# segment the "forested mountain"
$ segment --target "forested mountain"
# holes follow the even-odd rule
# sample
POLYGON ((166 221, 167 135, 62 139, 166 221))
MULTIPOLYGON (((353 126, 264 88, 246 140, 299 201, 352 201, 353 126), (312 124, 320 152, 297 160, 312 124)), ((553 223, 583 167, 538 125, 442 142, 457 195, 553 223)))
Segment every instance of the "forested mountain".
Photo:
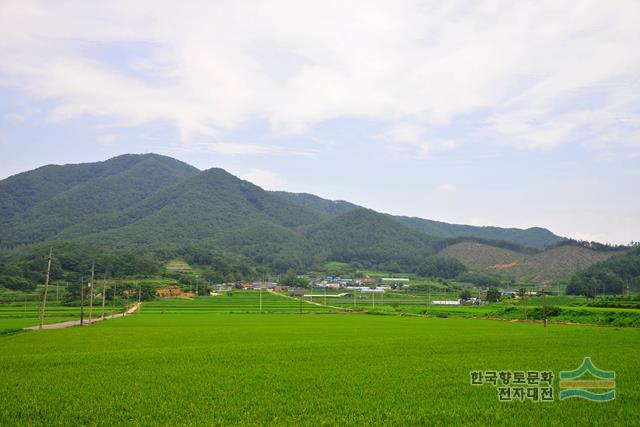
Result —
POLYGON ((300 206, 313 210, 331 217, 340 215, 347 212, 361 207, 346 201, 340 200, 337 201, 329 200, 307 193, 294 193, 282 191, 272 191, 272 193, 300 206))
POLYGON ((385 215, 368 209, 358 208, 347 212, 334 218, 306 229, 305 236, 317 247, 324 247, 327 252, 327 259, 351 263, 356 263, 368 268, 373 267, 384 268, 392 271, 413 270, 426 257, 433 254, 432 242, 436 239, 420 233, 416 233, 385 215))
MULTIPOLYGON (((410 228, 431 236, 446 238, 467 237, 480 238, 490 240, 500 240, 531 248, 539 249, 554 246, 565 239, 546 229, 537 227, 526 229, 511 228, 489 227, 453 224, 414 217, 388 215, 393 219, 410 228)), ((345 201, 334 201, 321 198, 317 196, 305 193, 291 193, 279 191, 273 193, 292 202, 330 216, 335 216, 361 207, 345 201)))
POLYGON ((281 200, 251 183, 241 180, 221 169, 214 168, 202 172, 197 175, 162 190, 117 215, 108 217, 110 226, 98 233, 76 237, 77 242, 92 242, 106 249, 114 249, 120 247, 133 247, 143 249, 173 249, 195 244, 200 246, 230 250, 250 256, 258 263, 278 263, 277 258, 283 253, 298 260, 305 251, 303 236, 295 231, 300 226, 316 223, 322 219, 317 213, 281 200))
POLYGON ((151 154, 145 155, 124 155, 103 162, 77 165, 57 166, 45 166, 34 171, 17 175, 0 182, 0 210, 7 213, 0 216, 0 246, 4 248, 39 242, 53 238, 67 228, 76 226, 89 219, 89 225, 84 232, 90 232, 93 219, 97 216, 111 213, 117 215, 130 206, 158 191, 198 173, 196 168, 168 157, 151 154))
POLYGON ((573 275, 568 282, 567 287, 567 293, 592 297, 602 293, 612 294, 616 293, 620 294, 640 290, 640 245, 625 254, 620 254, 613 256, 602 262, 592 265, 588 268, 573 275))
MULTIPOLYGON (((450 261, 442 262, 434 256, 456 258, 472 270, 485 270, 491 266, 516 262, 520 265, 496 267, 517 275, 531 275, 522 257, 539 253, 535 249, 562 239, 543 229, 526 230, 463 226, 383 214, 343 201, 330 201, 313 195, 266 191, 219 168, 202 171, 168 157, 147 154, 120 156, 103 162, 60 166, 47 166, 0 181, 0 282, 10 276, 10 283, 40 280, 44 259, 49 248, 54 247, 54 277, 85 272, 90 262, 96 262, 103 274, 157 274, 168 259, 181 258, 202 266, 217 280, 236 280, 258 270, 280 273, 292 270, 302 272, 321 268, 327 261, 343 261, 354 266, 400 272, 430 272, 429 266, 460 266, 450 261), (500 252, 492 264, 476 264, 468 259, 469 251, 454 251, 466 242, 483 244, 479 257, 500 252)), ((572 250, 556 248, 561 257, 553 256, 534 265, 543 272, 532 280, 560 277, 553 272, 558 259, 565 260, 563 274, 605 258, 591 255, 597 251, 574 245, 572 250)))
POLYGON ((43 202, 53 198, 59 194, 79 184, 89 181, 116 175, 126 171, 139 163, 154 159, 172 168, 174 173, 189 176, 199 172, 196 168, 172 158, 155 154, 137 155, 126 154, 102 162, 62 165, 49 165, 15 175, 0 181, 0 221, 4 222, 43 202))
POLYGON ((504 228, 488 226, 477 226, 453 224, 413 217, 396 216, 395 219, 402 223, 408 227, 434 236, 443 237, 474 237, 493 240, 501 240, 514 243, 523 246, 539 249, 552 246, 564 240, 562 237, 556 235, 547 229, 536 227, 526 229, 510 228, 504 228))

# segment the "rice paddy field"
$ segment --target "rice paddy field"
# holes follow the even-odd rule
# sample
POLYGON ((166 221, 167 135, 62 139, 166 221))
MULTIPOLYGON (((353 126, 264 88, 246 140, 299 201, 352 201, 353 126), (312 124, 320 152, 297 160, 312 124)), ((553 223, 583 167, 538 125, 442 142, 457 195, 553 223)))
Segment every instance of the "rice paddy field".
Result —
MULTIPOLYGON (((283 312, 258 314, 225 309, 221 297, 147 302, 138 314, 89 326, 55 330, 32 331, 0 336, 0 425, 343 425, 447 425, 456 424, 527 425, 639 425, 640 413, 640 329, 634 328, 534 324, 460 318, 350 314, 337 314, 324 311, 295 313, 297 301, 270 294, 267 299, 283 312), (616 371, 616 399, 601 404, 580 399, 558 400, 558 381, 554 379, 554 402, 516 401, 500 403, 493 385, 470 386, 470 370, 547 370, 555 372, 576 369, 587 355, 600 369, 616 371)), ((233 294, 233 305, 254 307, 253 297, 233 294), (247 298, 243 305, 237 298, 247 298)))
MULTIPOLYGON (((541 322, 543 317, 542 298, 536 297, 524 301, 520 299, 506 299, 496 303, 487 303, 480 305, 460 305, 456 306, 429 304, 429 301, 439 300, 444 301, 458 299, 457 294, 435 293, 429 295, 421 293, 389 293, 384 296, 364 293, 346 297, 315 298, 321 302, 330 305, 336 309, 355 310, 382 314, 386 313, 416 315, 448 316, 536 321, 541 322)), ((640 327, 640 299, 635 297, 626 302, 620 302, 604 307, 593 306, 596 302, 590 301, 582 297, 552 296, 546 298, 547 317, 550 322, 575 323, 613 326, 640 327)))
POLYGON ((170 314, 174 313, 187 314, 257 313, 288 314, 319 312, 329 312, 337 310, 321 305, 311 304, 298 298, 292 298, 285 295, 265 291, 261 292, 257 290, 238 290, 211 297, 201 297, 193 300, 173 299, 156 300, 144 304, 145 313, 162 314, 170 314))

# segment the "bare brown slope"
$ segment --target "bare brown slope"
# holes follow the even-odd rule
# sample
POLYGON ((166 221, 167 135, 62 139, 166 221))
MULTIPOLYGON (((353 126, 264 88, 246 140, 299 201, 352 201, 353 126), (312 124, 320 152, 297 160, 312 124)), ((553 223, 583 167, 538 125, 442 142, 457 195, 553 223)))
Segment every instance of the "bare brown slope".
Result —
POLYGON ((515 278, 527 278, 533 282, 543 283, 561 279, 573 273, 579 269, 583 269, 595 263, 603 261, 620 252, 600 252, 577 246, 561 246, 533 255, 520 253, 480 243, 468 242, 462 242, 448 247, 442 250, 439 255, 456 258, 472 270, 482 270, 496 273, 515 278))

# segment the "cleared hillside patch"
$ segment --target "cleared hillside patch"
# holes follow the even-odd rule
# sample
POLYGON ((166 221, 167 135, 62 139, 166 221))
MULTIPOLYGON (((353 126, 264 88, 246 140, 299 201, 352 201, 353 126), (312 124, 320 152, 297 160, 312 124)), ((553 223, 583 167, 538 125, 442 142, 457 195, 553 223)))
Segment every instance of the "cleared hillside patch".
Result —
POLYGON ((523 278, 536 283, 543 283, 562 279, 575 272, 579 269, 584 269, 595 263, 601 262, 621 252, 604 252, 596 251, 582 247, 567 245, 554 248, 535 254, 528 254, 520 253, 506 249, 475 242, 462 242, 447 247, 438 253, 440 255, 455 258, 472 270, 495 272, 508 277, 523 278))

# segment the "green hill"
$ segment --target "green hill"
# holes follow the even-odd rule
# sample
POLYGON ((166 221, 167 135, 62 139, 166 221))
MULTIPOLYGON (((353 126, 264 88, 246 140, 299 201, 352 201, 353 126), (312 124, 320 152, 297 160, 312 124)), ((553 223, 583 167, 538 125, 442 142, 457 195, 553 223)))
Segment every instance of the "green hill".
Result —
POLYGON ((346 201, 338 200, 337 201, 329 200, 307 193, 293 193, 281 191, 273 191, 272 193, 293 203, 318 212, 331 217, 337 216, 361 207, 346 201))
POLYGON ((626 254, 617 254, 601 262, 592 265, 588 268, 573 275, 568 282, 567 289, 567 293, 572 294, 578 294, 593 297, 599 294, 603 291, 609 294, 615 293, 622 294, 640 290, 640 246, 637 246, 626 254))
POLYGON ((41 274, 42 258, 52 246, 56 255, 55 274, 65 271, 85 272, 87 260, 96 260, 104 270, 129 274, 156 272, 171 259, 186 259, 191 265, 224 270, 225 277, 239 277, 254 268, 276 272, 307 271, 333 261, 400 272, 413 272, 439 249, 439 255, 455 257, 472 269, 489 270, 537 281, 556 279, 604 259, 613 253, 576 246, 562 246, 543 252, 518 246, 540 247, 562 239, 543 229, 523 230, 465 226, 383 214, 343 201, 334 202, 313 195, 266 191, 219 168, 202 171, 168 157, 148 154, 120 156, 103 162, 38 168, 0 181, 0 261, 19 263, 2 274, 13 277, 24 275, 34 278, 41 274))
POLYGON ((526 229, 493 227, 489 226, 483 227, 477 226, 453 224, 413 217, 395 216, 396 219, 408 227, 430 235, 447 238, 458 237, 473 237, 494 240, 501 240, 532 248, 541 249, 552 246, 564 240, 565 239, 554 234, 550 231, 544 228, 536 227, 526 229))
POLYGON ((299 227, 321 221, 322 217, 317 213, 287 202, 246 181, 241 180, 221 169, 214 168, 202 172, 161 189, 129 207, 91 217, 62 231, 45 244, 49 245, 62 244, 105 251, 124 251, 134 249, 140 251, 175 251, 194 246, 216 250, 230 251, 250 257, 257 264, 263 264, 279 270, 306 265, 305 254, 310 252, 303 235, 296 231, 299 227))
MULTIPOLYGON (((389 215, 391 218, 409 228, 423 233, 430 236, 445 238, 471 237, 492 240, 500 240, 535 249, 543 249, 557 244, 565 239, 544 228, 535 227, 527 229, 490 227, 453 224, 414 217, 396 216, 389 215)), ((321 198, 317 196, 305 193, 291 193, 279 191, 273 193, 291 202, 329 216, 335 216, 350 211, 361 207, 345 201, 334 201, 321 198)))
POLYGON ((368 209, 361 208, 350 211, 317 225, 311 227, 304 233, 314 246, 325 248, 326 258, 331 261, 338 261, 352 263, 358 263, 365 267, 378 267, 398 271, 402 269, 411 270, 421 263, 423 259, 433 253, 432 245, 434 238, 413 231, 393 220, 387 216, 368 209))
POLYGON ((2 216, 0 231, 0 247, 11 247, 48 240, 69 228, 76 227, 86 221, 85 233, 90 232, 94 224, 94 218, 112 213, 117 215, 130 206, 135 204, 160 190, 198 173, 197 169, 168 157, 151 154, 145 155, 124 155, 102 162, 84 165, 54 166, 47 166, 28 173, 21 174, 0 182, 0 192, 11 196, 2 200, 2 210, 8 214, 2 216), (50 188, 51 192, 42 192, 40 186, 50 188))

